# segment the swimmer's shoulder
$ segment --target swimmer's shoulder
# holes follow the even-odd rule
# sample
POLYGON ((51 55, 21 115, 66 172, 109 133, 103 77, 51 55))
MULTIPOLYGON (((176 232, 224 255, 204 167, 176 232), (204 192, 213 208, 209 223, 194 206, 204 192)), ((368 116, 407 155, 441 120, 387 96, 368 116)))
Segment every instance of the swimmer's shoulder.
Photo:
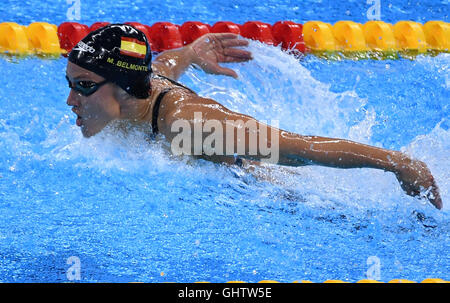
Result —
POLYGON ((164 76, 160 75, 155 75, 152 79, 152 86, 155 90, 154 102, 163 92, 164 95, 160 103, 159 108, 159 115, 163 115, 180 110, 183 108, 187 108, 198 105, 211 105, 215 104, 220 105, 219 103, 214 100, 207 98, 201 97, 195 92, 191 89, 178 82, 164 76))
POLYGON ((158 129, 163 133, 169 132, 173 123, 178 120, 192 120, 195 113, 202 113, 202 119, 214 118, 209 114, 218 110, 223 111, 227 111, 229 110, 213 99, 205 98, 195 93, 184 90, 178 87, 169 90, 164 96, 160 103, 158 113, 158 129))

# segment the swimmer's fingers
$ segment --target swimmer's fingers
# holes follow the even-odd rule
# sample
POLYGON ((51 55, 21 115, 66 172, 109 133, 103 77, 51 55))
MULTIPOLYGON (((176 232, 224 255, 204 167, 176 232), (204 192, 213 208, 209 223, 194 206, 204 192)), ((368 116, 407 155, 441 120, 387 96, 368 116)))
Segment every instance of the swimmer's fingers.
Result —
POLYGON ((425 188, 427 190, 426 194, 426 198, 438 209, 442 209, 442 200, 440 196, 439 189, 433 176, 432 176, 430 172, 426 179, 421 188, 425 188))
MULTIPOLYGON (((437 186, 433 180, 433 184, 427 187, 424 187, 430 189, 425 196, 429 202, 433 205, 438 209, 442 209, 442 200, 440 196, 438 187, 437 186)), ((423 192, 424 192, 423 187, 419 187, 415 184, 411 184, 407 182, 401 181, 400 180, 400 184, 405 193, 411 196, 416 197, 416 196, 420 197, 420 196, 424 197, 423 192)))
POLYGON ((228 39, 230 40, 225 40, 221 41, 222 45, 224 48, 235 47, 242 47, 250 45, 248 44, 250 43, 246 40, 240 39, 228 39))
POLYGON ((229 57, 228 60, 224 60, 224 62, 235 62, 235 61, 239 62, 248 61, 252 59, 252 55, 249 51, 241 49, 235 48, 238 47, 248 46, 249 42, 247 40, 237 39, 227 39, 229 40, 225 40, 221 41, 222 51, 224 55, 229 57), (235 58, 237 59, 232 59, 235 58))
POLYGON ((233 77, 233 78, 237 79, 238 77, 237 73, 233 70, 231 69, 218 66, 218 67, 217 71, 219 75, 220 74, 233 77))
POLYGON ((219 61, 223 62, 244 62, 248 61, 252 59, 252 55, 251 52, 245 50, 232 48, 228 48, 230 49, 225 49, 223 53, 224 54, 224 58, 220 58, 223 59, 219 61))
POLYGON ((218 63, 245 62, 251 60, 252 58, 251 52, 236 47, 247 46, 249 42, 241 38, 240 40, 238 35, 230 33, 215 34, 211 33, 203 36, 195 41, 189 46, 193 51, 192 62, 201 68, 206 72, 212 74, 218 74, 230 76, 234 78, 238 77, 237 73, 231 69, 220 66, 218 63))
POLYGON ((235 78, 236 80, 238 76, 235 71, 229 68, 223 67, 216 63, 217 62, 213 62, 209 61, 211 62, 204 62, 201 64, 201 68, 206 72, 210 74, 221 75, 229 76, 235 78))
POLYGON ((426 164, 420 161, 406 158, 401 162, 399 163, 400 165, 395 174, 402 188, 408 195, 415 196, 424 196, 424 192, 426 191, 425 197, 438 209, 442 209, 442 200, 440 196, 438 187, 431 173, 426 164))
POLYGON ((434 183, 433 183, 431 191, 427 194, 427 199, 438 209, 442 209, 443 205, 442 200, 440 196, 439 190, 436 184, 434 183))
POLYGON ((211 34, 207 34, 220 40, 237 39, 239 38, 239 36, 238 34, 230 33, 209 33, 211 34))

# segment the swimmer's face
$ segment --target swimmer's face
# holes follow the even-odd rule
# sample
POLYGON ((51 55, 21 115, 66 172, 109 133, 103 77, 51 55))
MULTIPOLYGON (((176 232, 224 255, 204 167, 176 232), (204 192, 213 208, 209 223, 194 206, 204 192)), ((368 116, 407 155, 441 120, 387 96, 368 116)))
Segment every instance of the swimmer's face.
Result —
MULTIPOLYGON (((116 89, 112 83, 107 83, 97 88, 99 89, 89 96, 84 96, 72 88, 67 100, 67 104, 73 107, 72 111, 77 114, 77 125, 81 127, 82 134, 86 137, 90 137, 100 132, 110 121, 120 118, 120 108, 119 103, 114 96, 115 89, 116 89)), ((79 84, 93 84, 88 82, 100 83, 106 79, 77 65, 70 62, 67 64, 66 75, 69 81, 74 84, 78 81, 86 81, 79 84)))

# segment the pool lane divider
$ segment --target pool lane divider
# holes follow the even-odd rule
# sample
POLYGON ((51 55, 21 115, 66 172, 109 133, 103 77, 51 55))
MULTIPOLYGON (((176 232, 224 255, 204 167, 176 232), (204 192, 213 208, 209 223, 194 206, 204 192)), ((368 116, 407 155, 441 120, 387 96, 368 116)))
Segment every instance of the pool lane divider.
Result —
MULTIPOLYGON (((352 21, 338 21, 333 25, 319 21, 311 21, 301 24, 290 21, 280 21, 272 24, 256 21, 249 21, 241 25, 226 21, 220 21, 212 25, 194 21, 188 21, 181 25, 174 24, 169 22, 157 22, 150 26, 136 22, 125 22, 144 32, 149 41, 152 51, 158 52, 181 47, 190 43, 207 33, 222 33, 229 32, 239 34, 246 38, 256 40, 269 45, 279 46, 298 55, 311 54, 328 59, 393 59, 401 57, 407 57, 413 59, 416 55, 423 54, 435 55, 444 52, 448 53, 450 49, 450 24, 442 21, 429 21, 423 24, 411 21, 400 21, 393 25, 382 21, 369 21, 364 24, 357 23, 352 21)), ((53 58, 61 55, 65 56, 86 34, 110 23, 97 21, 90 26, 74 22, 64 22, 58 26, 44 22, 34 22, 27 26, 20 25, 12 22, 2 22, 0 26, 0 53, 16 56, 27 56, 34 55, 53 58)))

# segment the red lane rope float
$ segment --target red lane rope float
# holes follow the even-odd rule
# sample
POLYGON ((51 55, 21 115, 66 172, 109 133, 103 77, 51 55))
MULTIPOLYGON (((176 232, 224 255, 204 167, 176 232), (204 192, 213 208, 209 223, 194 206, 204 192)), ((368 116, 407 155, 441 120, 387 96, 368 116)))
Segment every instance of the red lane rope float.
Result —
POLYGON ((208 25, 200 22, 190 21, 185 23, 180 27, 180 31, 184 45, 190 44, 198 38, 210 32, 211 27, 208 25))
POLYGON ((58 26, 57 32, 60 44, 61 49, 65 49, 65 50, 69 51, 84 37, 91 31, 87 25, 81 24, 74 22, 64 22, 58 26))
POLYGON ((99 28, 106 26, 110 24, 109 22, 96 22, 92 24, 89 29, 91 30, 89 31, 93 31, 98 29, 99 28))
MULTIPOLYGON (((180 26, 169 22, 158 22, 150 26, 136 22, 125 22, 141 30, 146 35, 150 43, 151 49, 156 52, 160 52, 171 49, 178 48, 191 43, 205 34, 210 33, 232 33, 239 34, 246 38, 257 40, 270 45, 278 45, 281 43, 283 49, 294 48, 304 53, 305 47, 302 34, 302 25, 289 21, 282 21, 275 23, 273 27, 270 24, 257 21, 250 21, 241 25, 226 21, 220 21, 211 26, 202 22, 192 21, 188 21, 180 26)), ((105 22, 96 22, 89 27, 85 25, 74 22, 64 22, 58 28, 58 34, 61 48, 68 52, 86 35, 92 31, 111 23, 105 22)))
POLYGON ((152 38, 153 44, 154 42, 154 47, 151 51, 160 52, 171 49, 183 47, 183 42, 181 34, 177 25, 173 24, 169 22, 156 22, 151 28, 150 34, 152 38))
POLYGON ((301 52, 306 52, 306 47, 303 38, 303 25, 299 24, 289 21, 280 21, 275 23, 272 27, 272 32, 275 43, 275 47, 281 43, 282 48, 286 50, 287 49, 296 49, 301 52))
POLYGON ((241 26, 241 35, 244 37, 255 40, 265 43, 269 45, 273 45, 274 43, 274 38, 272 34, 272 29, 270 24, 257 21, 248 21, 241 26))
POLYGON ((151 32, 151 27, 147 25, 142 24, 137 22, 128 22, 124 23, 130 25, 143 32, 149 41, 150 47, 152 50, 156 47, 155 46, 151 37, 152 37, 151 32))
POLYGON ((240 26, 232 22, 226 21, 219 21, 212 26, 211 31, 213 33, 231 33, 240 34, 240 26))

